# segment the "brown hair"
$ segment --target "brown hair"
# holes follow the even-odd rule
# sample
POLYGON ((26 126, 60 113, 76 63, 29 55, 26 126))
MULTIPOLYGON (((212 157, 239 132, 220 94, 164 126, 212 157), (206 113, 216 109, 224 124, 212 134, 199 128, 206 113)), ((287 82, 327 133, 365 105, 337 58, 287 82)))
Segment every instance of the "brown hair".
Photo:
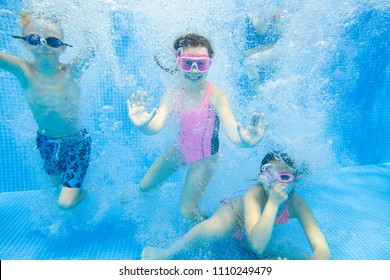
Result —
POLYGON ((190 33, 176 39, 174 43, 174 49, 180 54, 181 49, 189 46, 194 47, 200 47, 198 46, 205 47, 208 51, 209 57, 213 56, 214 52, 210 42, 208 39, 203 36, 197 34, 191 33, 190 33))
POLYGON ((297 176, 310 173, 310 169, 308 165, 303 163, 301 166, 297 166, 296 162, 286 153, 285 153, 278 151, 271 151, 266 154, 262 160, 260 168, 264 165, 268 163, 273 160, 278 160, 285 164, 290 168, 292 169, 295 176, 297 176))

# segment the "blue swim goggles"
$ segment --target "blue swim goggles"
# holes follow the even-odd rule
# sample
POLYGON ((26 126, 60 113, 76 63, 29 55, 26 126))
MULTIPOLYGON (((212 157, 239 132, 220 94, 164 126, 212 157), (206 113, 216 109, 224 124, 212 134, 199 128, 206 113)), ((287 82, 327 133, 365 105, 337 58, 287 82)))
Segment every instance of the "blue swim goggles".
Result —
POLYGON ((62 42, 61 40, 55 37, 51 37, 43 38, 42 36, 35 34, 29 34, 31 35, 23 36, 12 35, 13 38, 20 39, 25 41, 29 44, 35 46, 40 44, 45 43, 49 46, 53 48, 58 48, 62 46, 64 46, 73 47, 73 46, 62 42))

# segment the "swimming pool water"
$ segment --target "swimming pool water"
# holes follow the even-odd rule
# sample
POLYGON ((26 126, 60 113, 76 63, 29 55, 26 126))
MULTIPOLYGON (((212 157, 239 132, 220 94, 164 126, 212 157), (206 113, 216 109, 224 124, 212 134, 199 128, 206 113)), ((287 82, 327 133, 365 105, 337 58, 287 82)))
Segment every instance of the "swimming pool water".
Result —
MULTIPOLYGON (((280 145, 296 154, 313 154, 323 169, 315 169, 311 187, 301 191, 312 208, 329 243, 335 259, 390 259, 390 192, 388 183, 390 175, 390 103, 389 92, 390 7, 381 1, 306 1, 301 3, 285 1, 298 16, 293 13, 285 36, 281 36, 277 50, 286 50, 278 69, 268 73, 260 89, 248 87, 240 56, 246 47, 244 41, 249 38, 254 47, 257 39, 246 34, 242 1, 228 1, 216 12, 199 11, 202 15, 196 23, 181 17, 176 19, 180 24, 175 25, 160 12, 176 7, 153 6, 159 1, 141 1, 137 5, 118 0, 116 6, 108 1, 82 1, 67 11, 59 1, 1 1, 0 6, 0 47, 2 51, 22 56, 27 56, 17 41, 10 40, 10 35, 19 33, 17 22, 19 12, 26 8, 44 8, 67 15, 67 39, 76 46, 65 55, 64 61, 76 54, 82 34, 78 27, 94 26, 93 18, 100 20, 100 29, 95 31, 100 40, 99 55, 82 81, 83 107, 82 117, 93 138, 93 155, 88 175, 87 200, 78 210, 63 213, 55 207, 55 192, 49 189, 49 183, 42 169, 41 160, 34 146, 36 128, 17 79, 0 70, 0 221, 0 259, 139 259, 142 246, 160 244, 167 245, 187 230, 191 225, 178 216, 177 205, 178 193, 170 191, 169 186, 180 189, 185 173, 179 172, 159 191, 128 205, 121 205, 117 198, 124 187, 139 181, 156 156, 173 140, 176 132, 172 123, 161 135, 152 138, 141 136, 131 125, 127 117, 126 99, 139 88, 155 94, 149 94, 150 105, 155 107, 169 77, 155 68, 152 54, 162 49, 156 44, 169 44, 178 33, 193 30, 184 26, 194 24, 196 30, 214 36, 218 52, 210 79, 227 88, 226 84, 233 84, 229 94, 237 118, 244 123, 247 112, 256 109, 267 112, 271 125, 266 143, 251 151, 234 148, 221 136, 222 160, 203 202, 210 214, 217 207, 219 200, 247 184, 248 176, 257 172, 258 161, 280 130, 298 129, 294 136, 305 135, 304 142, 281 139, 280 145), (277 118, 285 101, 298 112, 308 113, 307 117, 288 115, 290 119, 277 118), (302 61, 294 60, 295 42, 291 33, 302 41, 302 61), (159 29, 163 22, 168 26, 166 34, 159 29), (286 121, 287 126, 278 126, 278 121, 286 121), (93 2, 97 9, 89 9, 93 2), (328 25, 321 24, 327 17, 328 25), (140 210, 139 204, 148 208, 140 210), (286 69, 293 67, 296 72, 286 69)), ((304 235, 294 222, 277 229, 274 246, 291 258, 305 257, 311 252, 304 235), (294 231, 294 236, 285 233, 294 231)), ((179 256, 184 259, 251 259, 255 257, 228 238, 216 244, 206 244, 204 249, 179 256)), ((216 4, 209 1, 193 0, 195 4, 214 10, 216 4)))
MULTIPOLYGON (((309 189, 301 190, 301 194, 307 199, 330 245, 334 259, 361 260, 390 260, 390 218, 388 214, 390 210, 388 182, 390 178, 390 164, 375 165, 343 168, 331 171, 324 171, 314 174, 317 182, 309 189)), ((108 219, 89 229, 71 229, 67 232, 57 236, 42 232, 36 225, 34 215, 38 215, 41 211, 31 212, 31 203, 41 195, 41 191, 24 191, 22 192, 10 192, 0 194, 0 202, 1 207, 0 218, 3 222, 0 232, 1 239, 0 248, 0 259, 75 259, 98 260, 121 259, 139 259, 143 246, 151 244, 151 240, 146 240, 144 245, 137 241, 137 225, 129 220, 124 221, 120 218, 125 211, 123 207, 108 219)), ((279 254, 291 259, 310 256, 310 249, 303 232, 299 227, 298 222, 294 221, 274 229, 276 233, 273 243, 279 254)), ((227 239, 215 244, 207 244, 199 251, 183 254, 178 258, 187 259, 255 259, 254 255, 247 253, 239 243, 232 239, 227 239)), ((160 234, 167 237, 166 243, 173 242, 176 237, 169 236, 166 228, 159 228, 160 234)), ((62 221, 52 218, 53 225, 62 221)), ((174 217, 179 221, 181 217, 174 217)), ((84 224, 88 222, 81 219, 84 224)))

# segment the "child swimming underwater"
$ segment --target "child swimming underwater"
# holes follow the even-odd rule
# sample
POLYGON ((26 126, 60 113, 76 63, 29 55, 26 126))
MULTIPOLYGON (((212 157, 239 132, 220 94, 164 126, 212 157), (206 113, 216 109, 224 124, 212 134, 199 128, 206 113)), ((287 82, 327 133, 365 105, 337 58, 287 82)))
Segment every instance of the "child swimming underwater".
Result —
POLYGON ((59 59, 61 54, 71 45, 63 42, 63 33, 57 22, 56 18, 40 12, 26 12, 21 15, 21 21, 22 35, 13 35, 12 37, 20 41, 23 45, 33 56, 34 61, 30 62, 15 56, 0 52, 0 67, 16 76, 26 93, 26 98, 38 127, 36 142, 44 163, 44 168, 51 177, 55 186, 61 186, 61 190, 57 204, 63 208, 69 208, 79 203, 83 197, 80 191, 89 163, 91 144, 91 137, 79 122, 80 98, 79 81, 94 55, 94 48, 88 47, 68 64, 60 63, 59 59))
POLYGON ((221 90, 207 80, 207 74, 211 67, 214 56, 214 51, 208 39, 196 34, 188 34, 177 39, 174 43, 174 49, 181 79, 179 84, 161 97, 159 108, 148 113, 145 107, 146 95, 140 93, 128 100, 129 117, 135 126, 144 134, 151 135, 158 133, 164 126, 169 116, 176 115, 180 120, 180 133, 176 142, 157 158, 141 181, 139 187, 141 191, 147 191, 160 185, 169 176, 186 163, 189 167, 181 197, 180 210, 183 215, 197 221, 203 220, 206 216, 198 204, 213 174, 219 159, 219 126, 222 125, 229 139, 238 146, 249 148, 256 146, 264 135, 265 127, 262 115, 254 113, 247 129, 243 129, 233 116, 228 98, 221 90))
POLYGON ((276 3, 269 3, 269 5, 262 3, 267 6, 267 10, 262 10, 261 13, 249 9, 246 14, 245 24, 246 36, 245 52, 244 54, 243 65, 246 71, 246 75, 240 78, 243 80, 241 82, 244 89, 251 91, 251 94, 256 94, 258 86, 272 77, 280 60, 280 53, 275 50, 275 46, 283 36, 283 27, 289 16, 290 12, 286 8, 278 9, 276 3), (247 83, 251 83, 251 87, 247 89, 247 83))
POLYGON ((300 174, 295 165, 294 161, 285 153, 274 151, 269 153, 263 158, 258 176, 258 184, 251 187, 242 195, 223 200, 221 205, 210 218, 196 225, 183 236, 167 248, 146 247, 142 253, 142 259, 171 259, 185 251, 201 247, 203 243, 232 235, 234 239, 243 241, 260 257, 267 257, 267 248, 276 225, 281 225, 295 218, 299 220, 313 251, 312 259, 331 259, 331 253, 326 240, 314 217, 313 213, 304 199, 294 192, 294 185, 300 174))

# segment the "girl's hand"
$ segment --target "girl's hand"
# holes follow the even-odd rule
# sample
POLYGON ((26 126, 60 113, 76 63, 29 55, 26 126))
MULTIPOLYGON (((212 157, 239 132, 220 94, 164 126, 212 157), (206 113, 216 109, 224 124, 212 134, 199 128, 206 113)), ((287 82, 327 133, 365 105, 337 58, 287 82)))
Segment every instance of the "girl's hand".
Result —
POLYGON ((284 184, 280 182, 277 182, 270 191, 268 201, 279 207, 282 203, 283 203, 288 199, 287 188, 287 184, 284 184))
POLYGON ((245 147, 252 147, 258 144, 262 138, 264 134, 266 127, 264 123, 264 116, 266 115, 262 114, 254 113, 252 117, 251 121, 247 129, 245 131, 242 127, 240 123, 237 124, 237 128, 238 134, 241 140, 245 147))
POLYGON ((146 96, 147 94, 145 92, 137 91, 137 95, 133 94, 132 93, 131 100, 127 100, 128 111, 128 115, 133 124, 138 127, 147 126, 151 121, 157 113, 157 109, 155 108, 150 112, 152 113, 148 113, 145 106, 146 104, 146 96))

